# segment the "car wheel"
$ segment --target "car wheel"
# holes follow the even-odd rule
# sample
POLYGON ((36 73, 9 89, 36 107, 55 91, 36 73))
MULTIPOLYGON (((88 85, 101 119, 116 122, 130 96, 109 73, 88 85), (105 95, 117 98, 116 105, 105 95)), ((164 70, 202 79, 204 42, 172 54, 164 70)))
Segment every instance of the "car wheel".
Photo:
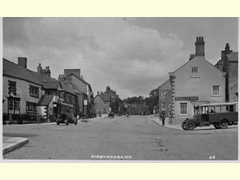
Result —
POLYGON ((220 129, 220 124, 218 123, 214 123, 214 127, 217 129, 220 129))
POLYGON ((225 119, 224 119, 220 121, 220 125, 219 123, 221 129, 225 129, 228 128, 228 121, 225 119))
POLYGON ((189 130, 194 130, 195 128, 195 123, 192 121, 188 122, 186 124, 186 129, 189 130))
POLYGON ((187 122, 183 122, 182 124, 182 128, 183 130, 187 130, 186 123, 187 122))

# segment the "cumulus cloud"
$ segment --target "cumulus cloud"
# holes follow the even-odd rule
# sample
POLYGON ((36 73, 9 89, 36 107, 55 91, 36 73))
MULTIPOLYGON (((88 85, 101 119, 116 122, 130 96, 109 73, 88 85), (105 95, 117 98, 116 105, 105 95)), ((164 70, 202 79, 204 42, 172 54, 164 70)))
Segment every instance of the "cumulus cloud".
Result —
POLYGON ((172 71, 184 63, 189 53, 183 49, 184 42, 174 34, 167 36, 163 36, 157 29, 145 28, 131 25, 130 21, 134 21, 134 18, 123 20, 123 18, 4 18, 3 23, 3 49, 4 57, 10 60, 16 60, 18 56, 26 56, 28 59, 28 64, 30 69, 36 70, 38 63, 42 63, 42 65, 50 66, 53 77, 57 78, 59 74, 62 74, 65 68, 79 68, 86 81, 90 83, 94 91, 104 91, 107 84, 113 89, 123 98, 134 95, 142 95, 147 96, 152 89, 157 87, 168 78, 168 72, 172 71))

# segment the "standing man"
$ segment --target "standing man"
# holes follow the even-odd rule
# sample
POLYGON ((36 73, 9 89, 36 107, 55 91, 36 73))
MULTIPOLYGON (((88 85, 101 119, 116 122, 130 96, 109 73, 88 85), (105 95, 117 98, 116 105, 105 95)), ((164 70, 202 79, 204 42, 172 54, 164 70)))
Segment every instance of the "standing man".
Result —
POLYGON ((165 124, 165 111, 163 111, 161 113, 162 123, 163 127, 165 124))

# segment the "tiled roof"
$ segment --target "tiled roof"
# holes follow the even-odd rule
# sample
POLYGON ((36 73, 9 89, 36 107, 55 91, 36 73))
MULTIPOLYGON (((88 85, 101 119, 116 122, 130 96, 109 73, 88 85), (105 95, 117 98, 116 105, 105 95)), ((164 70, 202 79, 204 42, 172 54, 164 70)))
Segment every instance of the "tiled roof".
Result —
POLYGON ((18 65, 8 60, 3 58, 3 75, 9 76, 20 79, 24 80, 37 84, 42 85, 40 81, 32 74, 29 70, 24 68, 24 67, 18 65))
POLYGON ((49 104, 51 101, 53 97, 53 95, 44 95, 46 96, 42 96, 38 103, 39 106, 44 106, 49 105, 49 104))
POLYGON ((228 59, 230 62, 237 61, 238 61, 238 52, 233 52, 229 54, 227 54, 228 59))

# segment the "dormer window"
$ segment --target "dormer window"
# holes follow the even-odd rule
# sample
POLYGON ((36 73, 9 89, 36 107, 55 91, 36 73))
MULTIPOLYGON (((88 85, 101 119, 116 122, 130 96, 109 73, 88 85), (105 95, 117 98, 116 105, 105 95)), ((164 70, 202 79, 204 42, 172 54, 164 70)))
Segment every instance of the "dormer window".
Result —
POLYGON ((197 67, 192 67, 191 76, 192 77, 199 77, 199 68, 197 67))

